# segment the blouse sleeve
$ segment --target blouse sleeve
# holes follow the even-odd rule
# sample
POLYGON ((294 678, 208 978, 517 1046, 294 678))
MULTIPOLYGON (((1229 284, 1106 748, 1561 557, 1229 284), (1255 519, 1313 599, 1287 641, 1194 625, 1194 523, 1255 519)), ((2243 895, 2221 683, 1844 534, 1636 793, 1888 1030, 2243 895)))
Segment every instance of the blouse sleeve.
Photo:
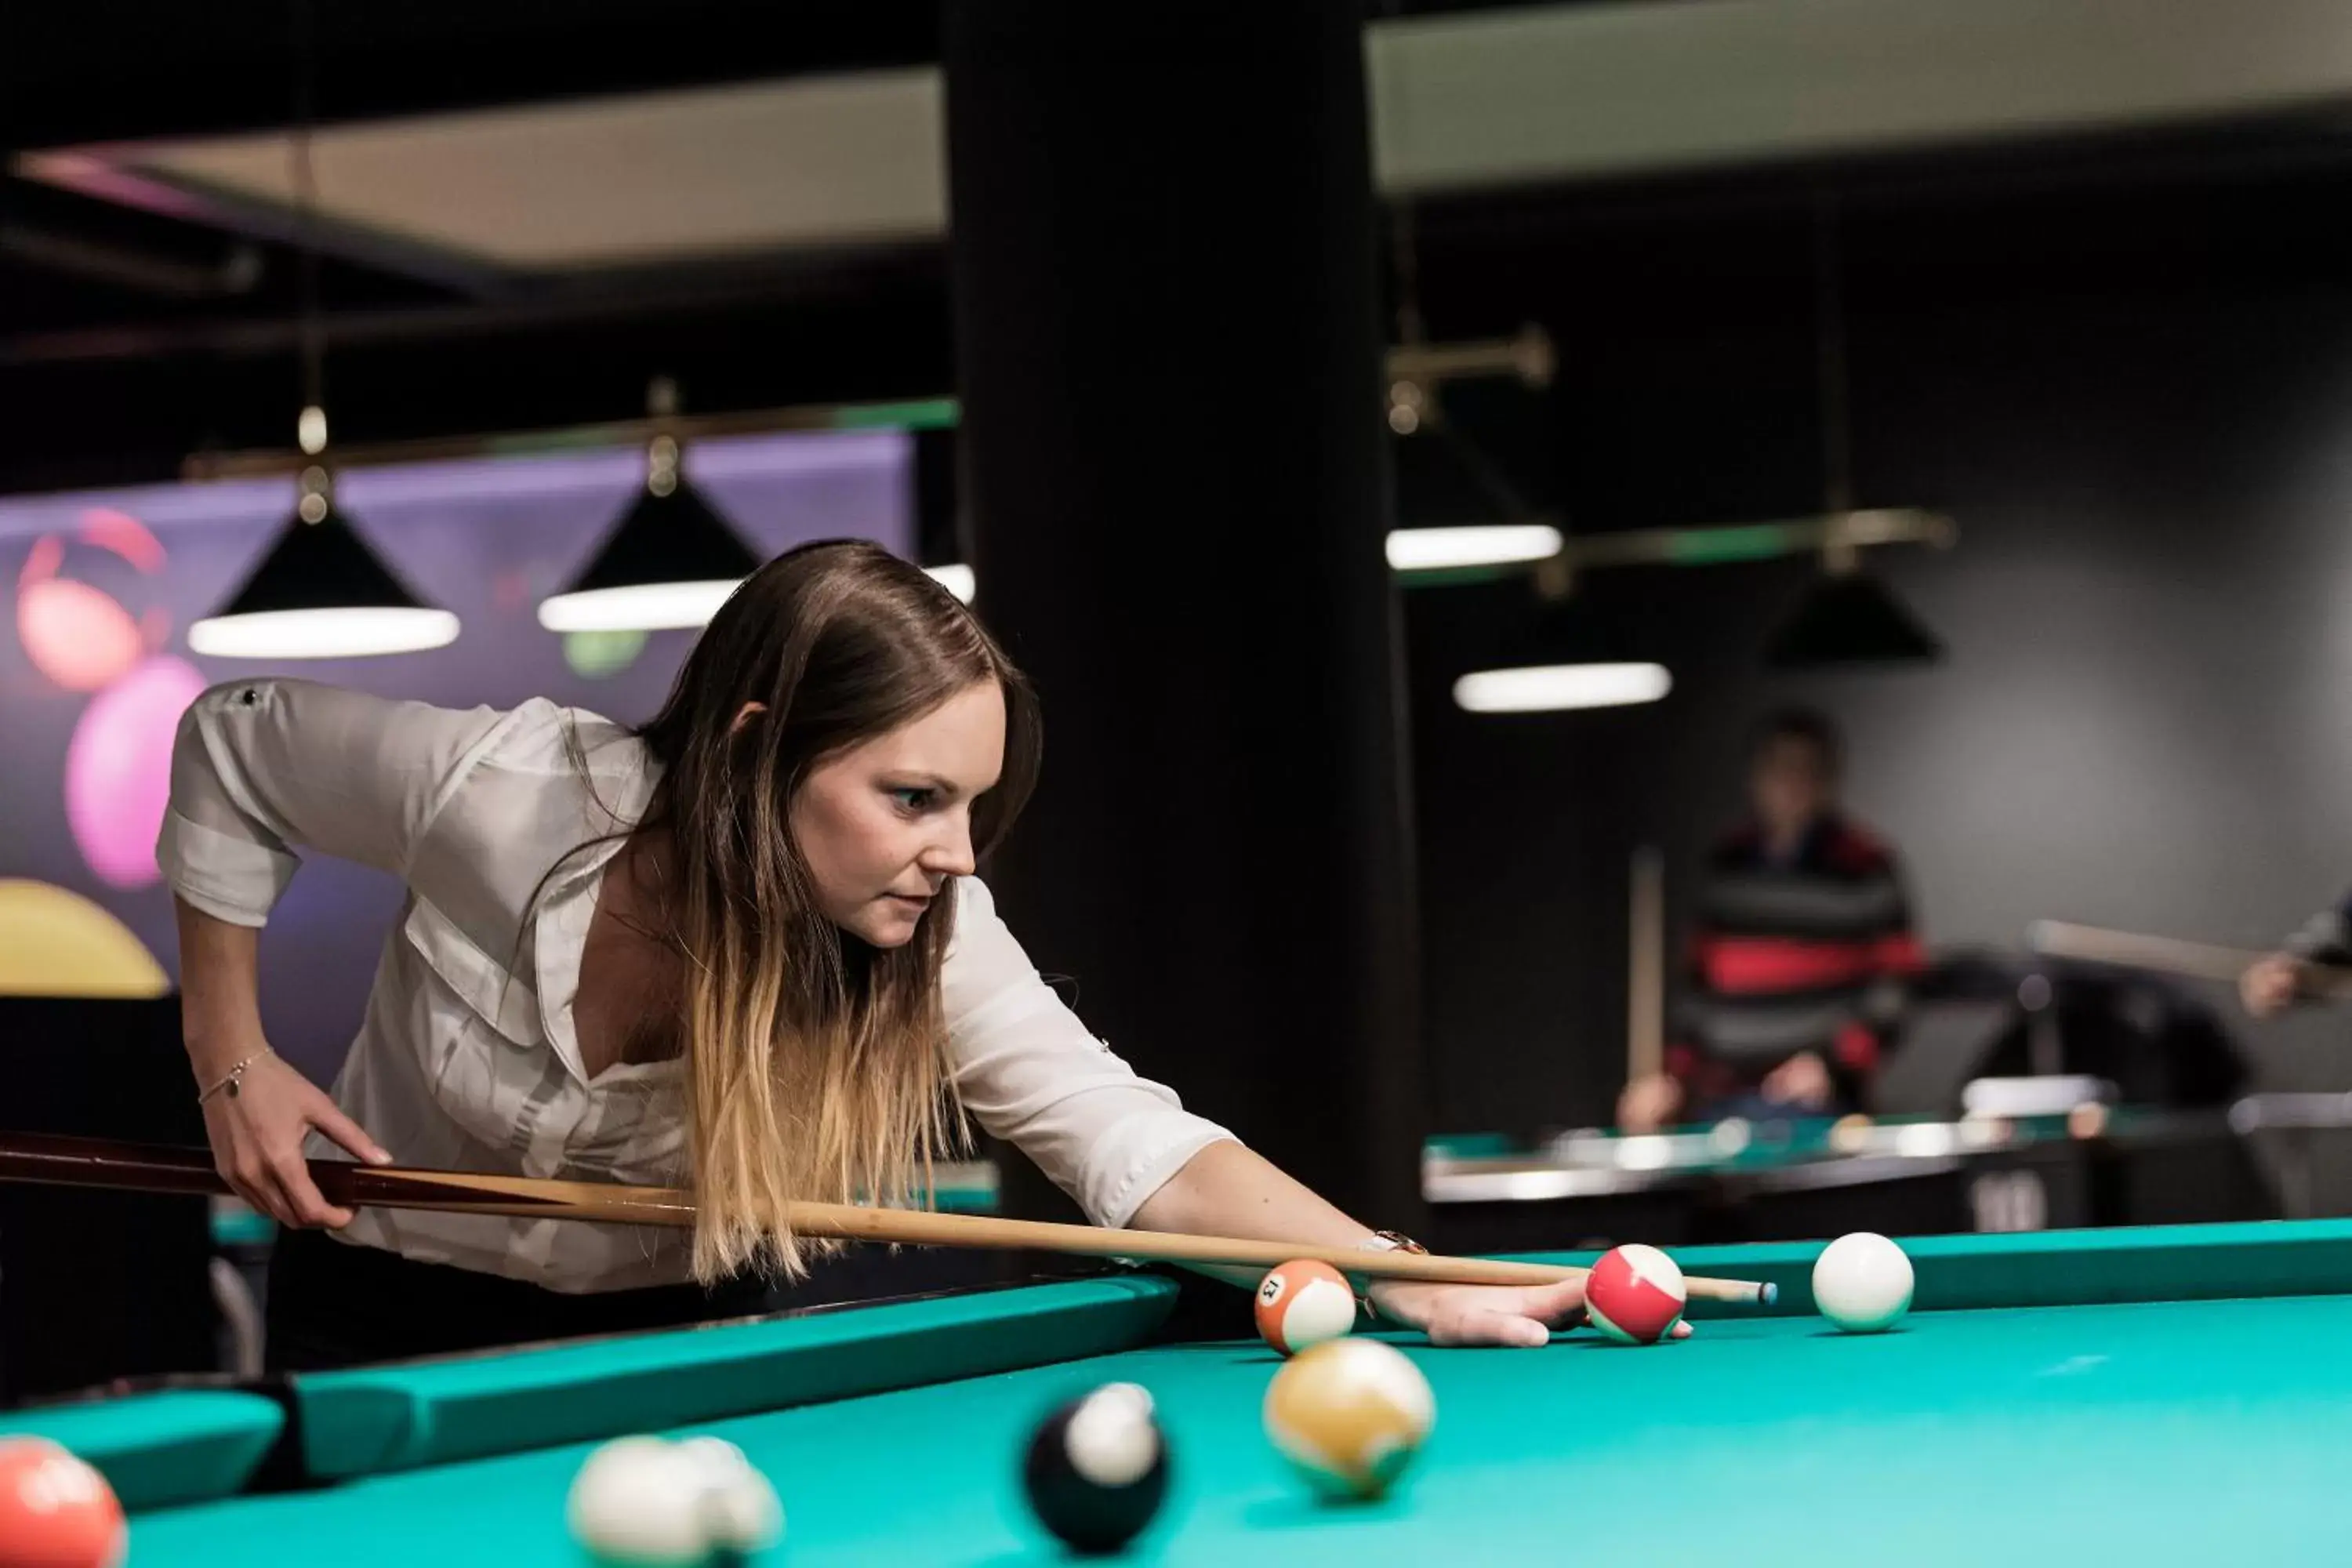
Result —
POLYGON ((181 720, 173 757, 169 803, 158 842, 158 864, 174 892, 203 911, 238 925, 261 926, 297 868, 301 847, 404 875, 415 848, 475 758, 482 753, 508 715, 486 708, 461 712, 294 680, 257 680, 216 687, 199 697, 181 720))
POLYGON ((987 888, 975 878, 960 881, 955 939, 947 959, 942 981, 957 1090, 962 1103, 984 1130, 1016 1145, 1100 1226, 1120 1226, 1201 1148, 1234 1138, 1222 1127, 1184 1110, 1173 1090, 1141 1078, 1090 1033, 1041 977, 998 914, 987 888))

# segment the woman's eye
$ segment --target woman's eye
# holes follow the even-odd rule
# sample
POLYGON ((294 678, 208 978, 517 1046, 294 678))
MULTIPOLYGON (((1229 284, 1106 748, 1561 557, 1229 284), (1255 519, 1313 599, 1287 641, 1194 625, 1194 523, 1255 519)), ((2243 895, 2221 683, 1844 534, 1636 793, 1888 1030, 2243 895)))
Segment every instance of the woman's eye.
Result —
POLYGON ((900 809, 910 814, 919 814, 929 808, 936 799, 937 791, 925 787, 908 787, 889 790, 890 796, 900 809))

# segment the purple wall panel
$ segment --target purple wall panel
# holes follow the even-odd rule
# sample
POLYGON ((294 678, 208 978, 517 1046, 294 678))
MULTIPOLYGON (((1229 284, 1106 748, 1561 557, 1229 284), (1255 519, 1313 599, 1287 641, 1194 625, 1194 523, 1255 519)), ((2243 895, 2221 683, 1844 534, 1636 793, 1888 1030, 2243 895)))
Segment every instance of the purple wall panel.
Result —
MULTIPOLYGON (((627 721, 645 717, 659 701, 692 635, 656 633, 641 647, 567 640, 538 626, 535 604, 562 586, 627 505, 643 473, 640 455, 626 450, 482 459, 354 470, 339 482, 338 504, 420 595, 459 614, 465 630, 449 647, 409 656, 268 666, 189 655, 184 630, 232 591, 292 510, 291 480, 255 480, 0 499, 0 582, 13 586, 14 632, 0 639, 0 877, 55 884, 95 900, 137 935, 169 970, 177 967, 169 893, 92 836, 135 826, 136 773, 157 766, 171 740, 156 715, 168 702, 124 700, 142 680, 166 691, 258 673, 283 673, 453 706, 509 706, 539 695, 627 721), (68 812, 68 763, 79 737, 79 811, 68 812), (89 733, 110 712, 131 714, 129 731, 89 733)), ((912 554, 914 518, 909 441, 897 432, 793 434, 707 441, 688 449, 688 474, 756 548, 774 552, 818 538, 856 536, 912 554)), ((263 943, 264 1016, 275 1046, 322 1077, 331 1074, 350 1037, 400 891, 388 877, 317 858, 297 878, 263 943)))

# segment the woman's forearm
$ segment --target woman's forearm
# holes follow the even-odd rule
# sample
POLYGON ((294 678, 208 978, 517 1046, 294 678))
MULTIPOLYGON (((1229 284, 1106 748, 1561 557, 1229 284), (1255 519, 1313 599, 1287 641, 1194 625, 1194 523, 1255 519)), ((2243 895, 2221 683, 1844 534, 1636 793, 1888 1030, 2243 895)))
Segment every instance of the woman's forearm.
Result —
MULTIPOLYGON (((1360 1247, 1375 1234, 1260 1156, 1237 1143, 1224 1142, 1205 1148, 1137 1211, 1130 1223, 1138 1228, 1222 1235, 1345 1248, 1360 1247)), ((1435 1344, 1535 1346, 1547 1342, 1554 1330, 1572 1325, 1583 1306, 1583 1280, 1573 1277, 1550 1285, 1525 1287, 1475 1286, 1388 1279, 1374 1282, 1366 1293, 1381 1320, 1423 1331, 1435 1344)), ((1202 1268, 1199 1271, 1253 1289, 1263 1271, 1202 1268)))
POLYGON ((174 897, 179 942, 184 1036, 193 1071, 201 1084, 210 1085, 257 1047, 263 1037, 257 994, 257 930, 217 919, 174 897))
MULTIPOLYGON (((1139 1229, 1295 1242, 1340 1248, 1355 1247, 1372 1238, 1374 1233, 1264 1158, 1239 1142, 1221 1142, 1202 1149, 1137 1210, 1130 1223, 1139 1229)), ((1254 1289, 1264 1271, 1204 1268, 1198 1271, 1254 1289)))

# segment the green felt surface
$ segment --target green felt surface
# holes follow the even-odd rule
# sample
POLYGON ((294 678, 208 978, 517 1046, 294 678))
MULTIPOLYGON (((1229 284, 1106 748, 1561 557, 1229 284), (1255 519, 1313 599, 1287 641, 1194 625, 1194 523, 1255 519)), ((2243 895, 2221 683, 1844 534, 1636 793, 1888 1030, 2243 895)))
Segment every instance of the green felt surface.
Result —
POLYGON ((1125 1348, 1150 1337, 1173 1305, 1177 1288, 1163 1278, 1130 1275, 999 1291, 982 1291, 797 1317, 731 1323, 549 1347, 299 1376, 294 1380, 306 1464, 316 1477, 341 1477, 414 1468, 638 1429, 651 1429, 989 1373, 1125 1348))
POLYGON ((278 1404, 257 1394, 230 1391, 174 1391, 84 1404, 0 1413, 0 1436, 27 1435, 48 1437, 91 1462, 104 1474, 126 1508, 139 1510, 226 1495, 243 1488, 283 1428, 285 1415, 278 1404))
MULTIPOLYGON (((1353 1565, 1574 1561, 1769 1564, 2259 1562, 2273 1554, 2331 1562, 2352 1531, 2342 1445, 2352 1426, 2352 1301, 2333 1296, 1927 1313, 1889 1336, 1843 1337, 1805 1318, 1717 1322, 1685 1344, 1633 1350, 1575 1337, 1535 1353, 1411 1350, 1439 1397, 1439 1429, 1402 1493, 1379 1506, 1337 1509, 1310 1502, 1259 1435, 1259 1401, 1276 1363, 1254 1344, 1142 1350, 704 1425, 742 1446, 778 1484, 790 1518, 786 1546, 766 1560, 796 1567, 886 1562, 995 1568, 1062 1560, 1024 1521, 1013 1470, 1025 1427, 1055 1400, 1103 1379, 1133 1379, 1154 1391, 1178 1467, 1169 1510, 1134 1560, 1229 1568, 1240 1562, 1344 1562, 1353 1565)), ((337 1563, 519 1568, 580 1562, 562 1526, 563 1490, 588 1446, 571 1445, 346 1483, 333 1489, 149 1513, 134 1522, 133 1563, 181 1564, 337 1563)))
MULTIPOLYGON (((1902 1238, 1916 1276, 1916 1307, 1922 1310, 1986 1309, 2263 1296, 2323 1295, 2352 1289, 2352 1219, 2126 1227, 1999 1235, 1969 1234, 1902 1238)), ((1823 1241, 1674 1248, 1672 1256, 1686 1274, 1773 1282, 1780 1293, 1773 1308, 1693 1302, 1693 1319, 1811 1315, 1810 1271, 1823 1241)), ((1539 1261, 1590 1265, 1599 1254, 1587 1251, 1527 1255, 1539 1261)))
POLYGON ((221 1206, 215 1209, 210 1216, 210 1228, 214 1246, 224 1248, 265 1248, 274 1244, 277 1233, 276 1223, 268 1216, 247 1208, 221 1206))

